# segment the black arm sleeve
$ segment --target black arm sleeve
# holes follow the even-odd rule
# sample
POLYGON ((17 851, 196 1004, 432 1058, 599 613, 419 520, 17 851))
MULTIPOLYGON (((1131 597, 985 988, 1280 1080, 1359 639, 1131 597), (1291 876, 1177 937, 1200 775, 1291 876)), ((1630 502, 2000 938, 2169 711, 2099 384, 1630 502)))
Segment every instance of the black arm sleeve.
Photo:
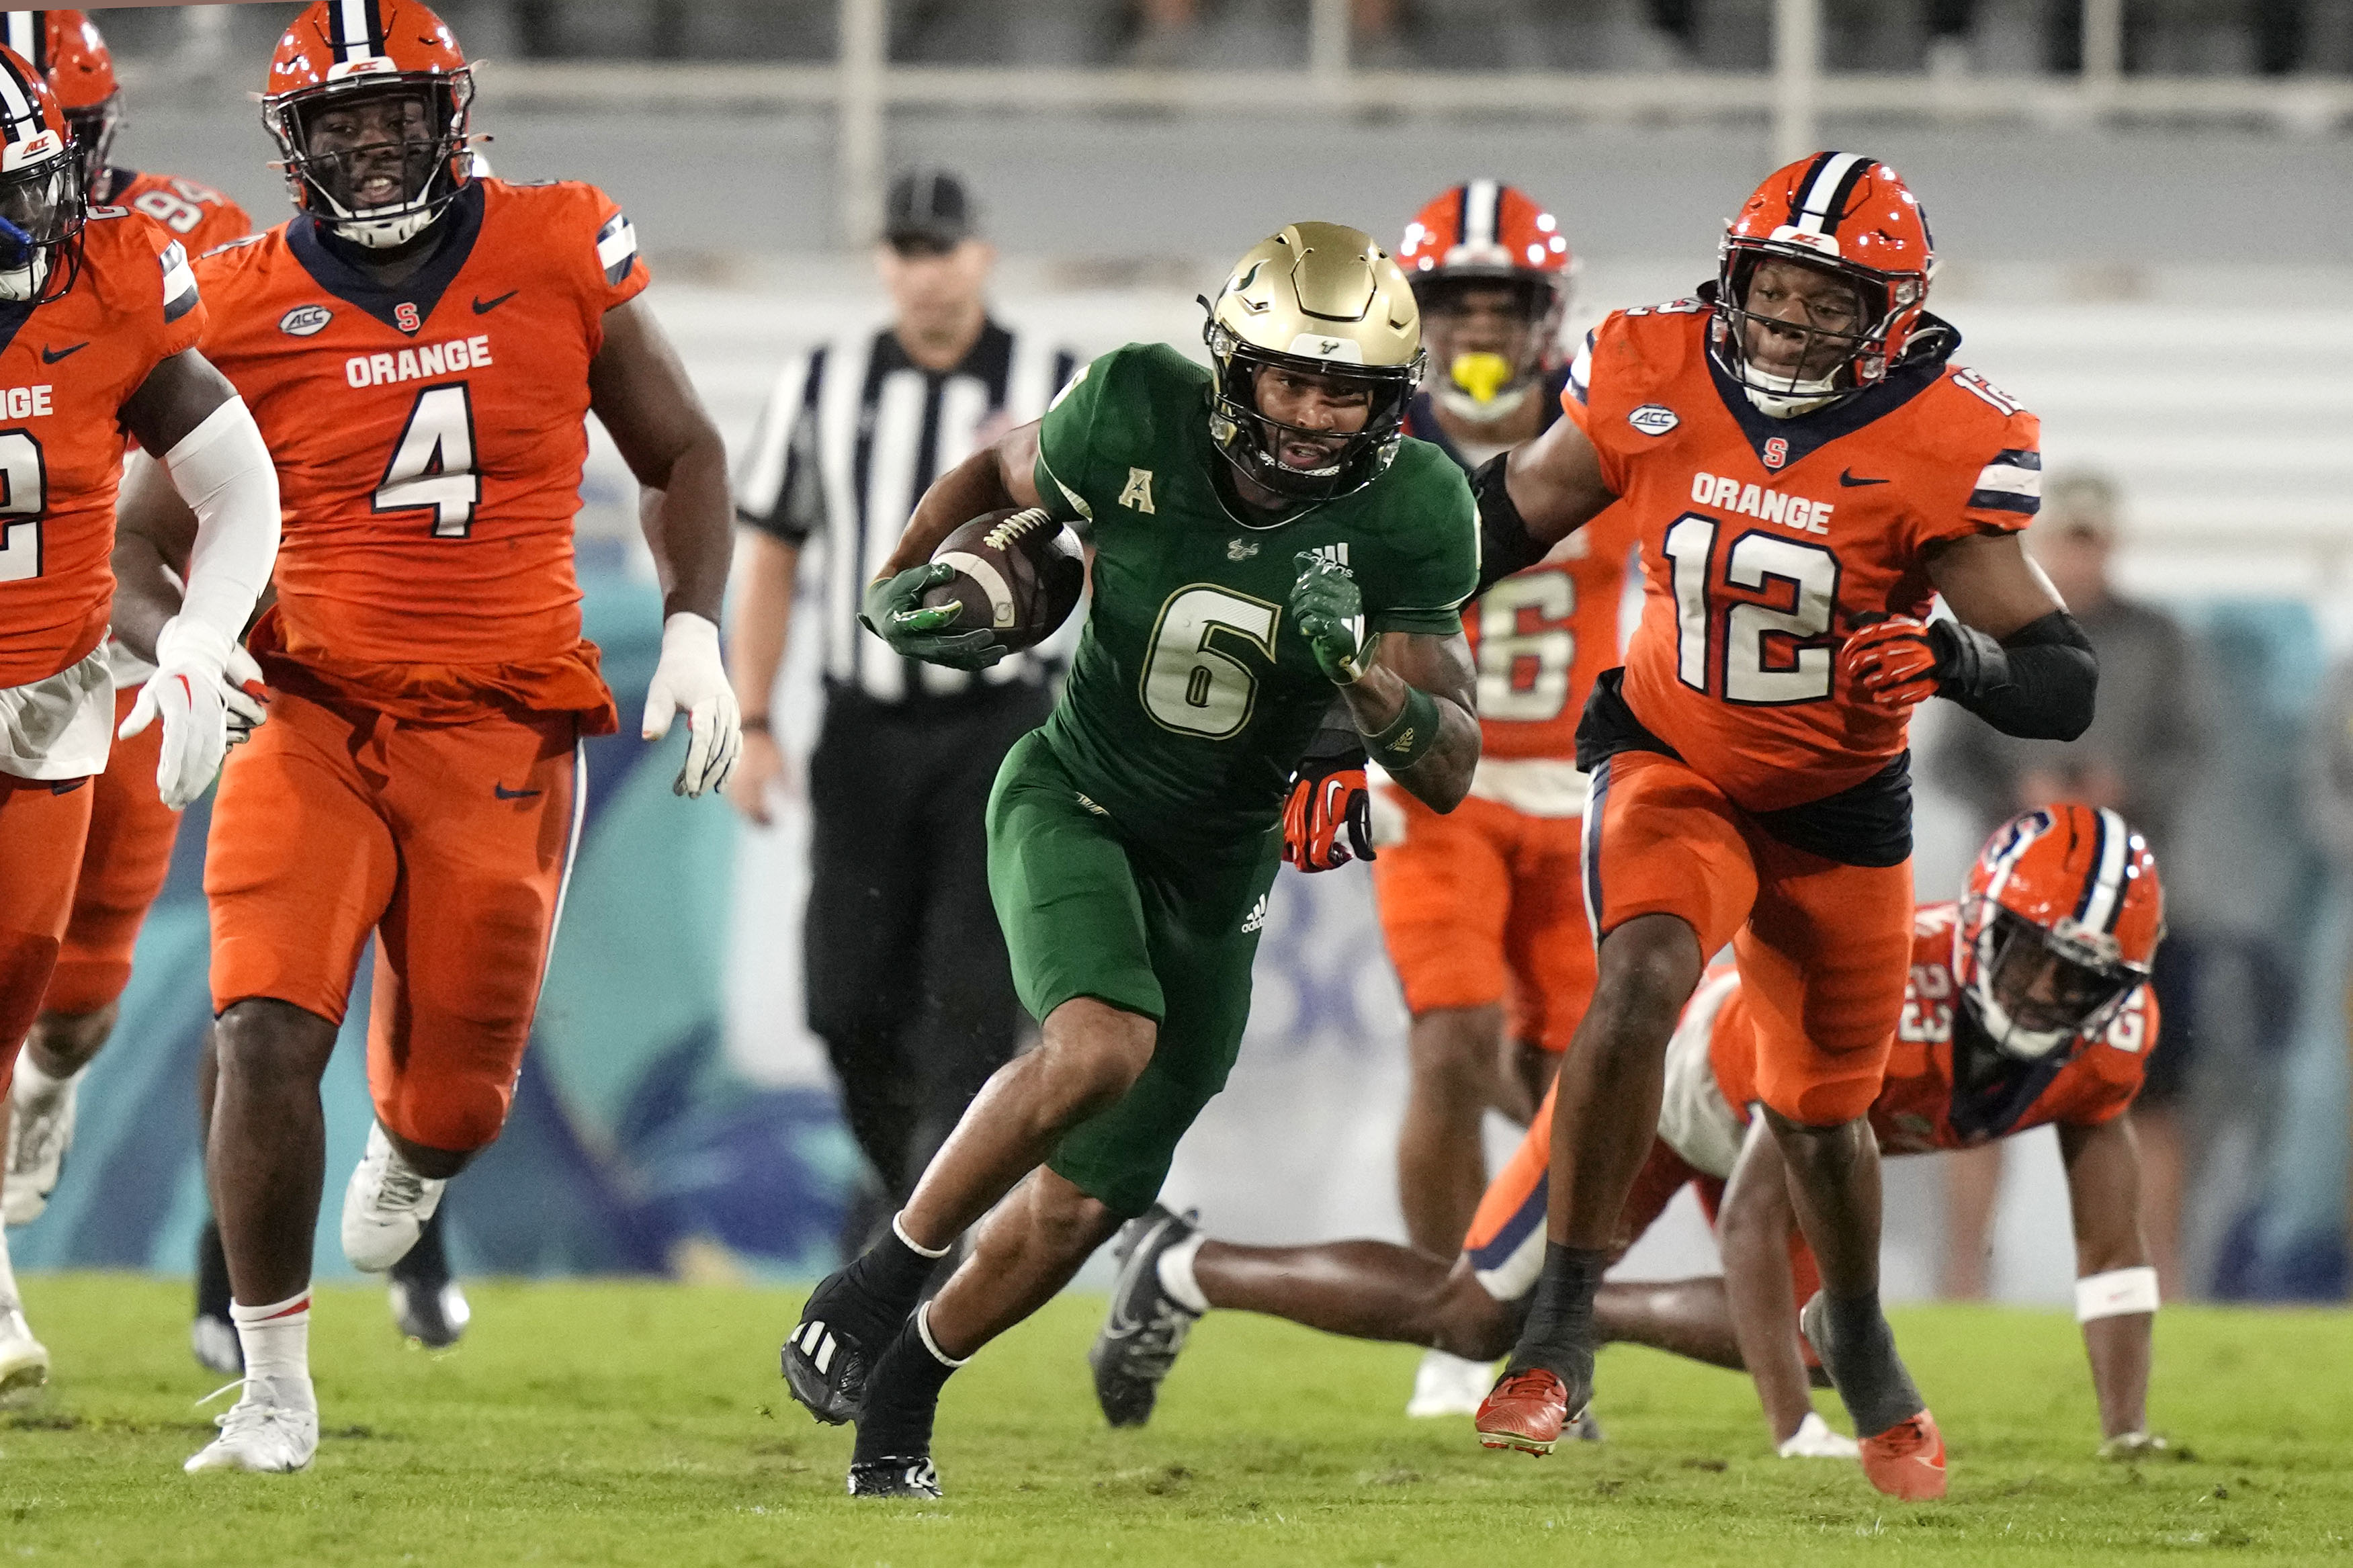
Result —
POLYGON ((2000 642, 1974 628, 1939 619, 1930 625, 1930 637, 1941 679, 1937 694, 1971 710, 2000 732, 2018 738, 2073 741, 2088 728, 2094 716, 2098 668, 2094 648, 2071 615, 2061 609, 2039 618, 2000 642))
POLYGON ((1541 561, 1549 551, 1531 537, 1525 522, 1509 496, 1505 475, 1509 454, 1504 452, 1481 466, 1472 475, 1472 486, 1479 510, 1482 549, 1477 594, 1482 594, 1498 581, 1541 561))

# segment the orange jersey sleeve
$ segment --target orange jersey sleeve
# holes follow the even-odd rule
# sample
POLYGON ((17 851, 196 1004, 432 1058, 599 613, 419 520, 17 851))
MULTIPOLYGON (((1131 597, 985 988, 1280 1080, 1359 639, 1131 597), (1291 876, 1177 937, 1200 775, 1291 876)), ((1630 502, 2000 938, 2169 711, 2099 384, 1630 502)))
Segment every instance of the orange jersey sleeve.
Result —
POLYGON ((581 626, 572 535, 586 444, 589 369, 603 342, 604 315, 649 282, 628 218, 596 187, 573 183, 523 187, 489 179, 471 183, 445 221, 455 226, 436 259, 396 289, 379 289, 338 258, 305 216, 203 259, 203 275, 220 301, 205 349, 244 395, 278 460, 288 520, 277 564, 274 650, 381 704, 431 698, 437 715, 470 689, 496 706, 610 710, 581 626))
POLYGON ((71 286, 60 298, 32 305, 0 302, 0 688, 45 679, 89 654, 103 637, 111 608, 114 507, 124 441, 119 411, 162 360, 194 346, 205 327, 206 312, 184 248, 149 220, 119 208, 93 208, 79 241, 71 286))
POLYGON ((154 221, 185 247, 190 256, 198 256, 254 232, 250 217, 242 206, 214 188, 180 176, 117 169, 112 205, 126 207, 154 221))
POLYGON ((1576 731, 1596 677, 1621 661, 1620 612, 1635 538, 1631 516, 1624 507, 1612 507, 1566 540, 1545 562, 1498 582, 1464 612, 1463 622, 1474 658, 1482 755, 1504 759, 1574 759, 1576 731))
POLYGON ((1709 308, 1696 299, 1612 314, 1578 360, 1586 377, 1583 425, 1641 539, 1645 577, 1644 606, 1627 654, 1623 696, 1637 720, 1746 809, 1768 812, 1823 798, 1869 779, 1905 749, 1909 716, 1842 687, 1836 670, 1836 646, 1868 613, 1926 616, 1934 595, 1925 569, 1928 546, 1961 532, 2022 527, 2031 514, 2039 469, 2034 419, 1970 373, 1934 361, 1900 367, 1881 387, 1795 420, 1775 420, 1759 412, 1708 356, 1709 308))

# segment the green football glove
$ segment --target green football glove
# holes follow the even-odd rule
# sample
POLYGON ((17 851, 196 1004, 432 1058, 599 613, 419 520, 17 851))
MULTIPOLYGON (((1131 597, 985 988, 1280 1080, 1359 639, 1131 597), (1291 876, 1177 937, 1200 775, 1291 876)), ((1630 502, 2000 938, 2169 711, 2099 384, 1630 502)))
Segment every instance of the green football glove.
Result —
POLYGON ((982 628, 960 632, 950 630, 964 611, 961 603, 925 608, 919 602, 928 589, 953 580, 956 569, 937 562, 912 567, 887 579, 877 579, 865 589, 859 620, 899 654, 947 668, 971 671, 987 668, 1007 656, 1008 650, 998 643, 992 630, 982 628))
POLYGON ((1293 558, 1300 574, 1289 595, 1290 608, 1322 671, 1335 684, 1350 685, 1363 678, 1366 668, 1356 629, 1362 619, 1361 595, 1347 568, 1313 552, 1302 552, 1293 558))

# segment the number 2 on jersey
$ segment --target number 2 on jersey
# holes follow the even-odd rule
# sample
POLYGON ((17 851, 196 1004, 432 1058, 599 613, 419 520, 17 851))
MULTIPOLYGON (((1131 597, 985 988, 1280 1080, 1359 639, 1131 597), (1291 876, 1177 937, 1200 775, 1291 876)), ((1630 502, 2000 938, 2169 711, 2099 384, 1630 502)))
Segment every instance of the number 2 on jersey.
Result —
POLYGON ((372 509, 378 513, 431 508, 436 513, 431 533, 438 538, 470 538, 473 510, 480 499, 480 478, 474 470, 474 440, 469 389, 465 383, 430 386, 420 392, 375 495, 372 509))
POLYGON ((39 577, 42 566, 41 518, 45 506, 45 473, 42 451, 36 438, 25 429, 0 430, 0 582, 23 581, 39 577))
POLYGON ((1682 683, 1704 692, 1710 689, 1709 668, 1721 660, 1723 699, 1744 705, 1785 705, 1825 700, 1832 693, 1832 649, 1805 643, 1831 632, 1841 571, 1835 554, 1822 547, 1760 532, 1746 532, 1732 542, 1725 562, 1725 581, 1733 587, 1761 590, 1778 582, 1794 589, 1794 602, 1788 611, 1747 600, 1733 600, 1723 614, 1721 638, 1716 634, 1718 606, 1710 586, 1719 522, 1704 515, 1687 512, 1668 528, 1662 551, 1671 565, 1678 629, 1677 672, 1682 683), (1785 638, 1777 647, 1767 637, 1785 638))

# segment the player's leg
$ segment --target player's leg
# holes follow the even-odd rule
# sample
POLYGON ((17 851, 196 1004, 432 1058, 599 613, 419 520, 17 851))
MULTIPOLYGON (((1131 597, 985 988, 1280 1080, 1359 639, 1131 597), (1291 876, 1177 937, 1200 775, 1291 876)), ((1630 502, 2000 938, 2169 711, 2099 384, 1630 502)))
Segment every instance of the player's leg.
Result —
POLYGON ((1498 1099, 1497 1070, 1505 984, 1503 941, 1510 892, 1504 851, 1492 819, 1509 813, 1493 803, 1471 798, 1445 816, 1406 796, 1398 806, 1406 826, 1403 839, 1383 847, 1371 867, 1384 936, 1409 1006, 1409 1087, 1398 1144, 1398 1198, 1409 1242, 1437 1258, 1452 1258, 1487 1181, 1481 1138, 1482 1116, 1498 1099))
POLYGON ((1505 1011, 1505 1074, 1515 1080, 1530 1111, 1550 1090, 1561 1061, 1590 1002, 1598 981, 1598 959, 1585 901, 1582 871, 1583 821, 1576 817, 1549 818, 1523 816, 1511 862, 1511 907, 1504 932, 1505 963, 1511 978, 1505 1011))
MULTIPOLYGON (((37 1010, 54 969, 90 818, 92 793, 86 779, 48 783, 0 774, 0 1090, 7 1088, 17 1049, 37 1010)), ((25 1321, 15 1280, 0 1238, 0 1398, 46 1383, 49 1358, 25 1321)))
POLYGON ((1886 868, 1841 866, 1768 841, 1758 842, 1762 883, 1754 917, 1734 941, 1745 1000, 1757 1028, 1757 1093, 1784 1163, 1797 1218, 1820 1269, 1824 1291, 1807 1310, 1804 1325, 1862 1435, 1863 1466, 1876 1486, 1906 1497, 1942 1495, 1943 1445, 1899 1354, 1878 1298, 1881 1193, 1878 1147, 1865 1115, 1880 1087, 1909 971, 1914 904, 1908 862, 1886 868))
POLYGON ((960 1236, 1054 1150, 1069 1129, 1121 1100, 1153 1058, 1164 1007, 1161 982, 1153 972, 1142 893, 1128 852, 1105 818, 1091 811, 1040 738, 1032 734, 1008 752, 989 805, 988 826, 992 890, 1023 1004, 1043 1021, 1039 1046, 995 1072, 944 1144, 888 1232, 813 1292, 783 1351, 784 1372, 795 1398, 829 1423, 856 1419, 875 1360, 904 1324, 935 1264, 960 1236))
MULTIPOLYGON (((26 1044, 13 1087, 5 1187, 0 1216, 19 1226, 38 1217, 58 1181, 72 1138, 79 1077, 111 1035, 140 926, 167 877, 180 817, 158 797, 154 779, 163 726, 152 725, 129 741, 116 741, 105 772, 91 782, 91 815, 72 907, 55 971, 26 1044)), ((116 698, 116 722, 127 717, 137 693, 126 689, 116 698)))
POLYGON ((530 720, 501 718, 457 726, 396 725, 389 737, 385 808, 401 857, 402 879, 381 920, 369 1035, 369 1085, 376 1114, 366 1153, 346 1186, 341 1230, 346 1258, 363 1270, 385 1271, 406 1256, 438 1207, 445 1184, 500 1135, 510 1107, 553 942, 586 794, 575 721, 562 714, 530 720))
POLYGON ((1601 934, 1595 996, 1580 1022, 1559 1072, 1554 1117, 1546 1255, 1530 1315, 1505 1373, 1478 1416, 1482 1443, 1541 1453, 1590 1397, 1596 1334, 1592 1309, 1624 1206, 1656 1133, 1666 1046, 1708 954, 1728 939, 1754 901, 1756 883, 1750 855, 1728 800, 1682 763, 1657 754, 1626 752, 1597 767, 1588 816, 1584 862, 1588 907, 1601 934))
POLYGON ((248 1373, 242 1398, 222 1420, 222 1436, 189 1461, 190 1469, 300 1469, 315 1449, 318 1416, 307 1363, 310 1264, 324 1171, 324 1121, 318 1089, 340 1026, 362 943, 391 898, 398 872, 397 853, 376 803, 374 781, 385 777, 379 721, 279 692, 269 722, 228 761, 216 797, 205 879, 213 934, 211 982, 217 1016, 199 1073, 211 1089, 205 1108, 207 1173, 233 1296, 229 1310, 248 1373))

